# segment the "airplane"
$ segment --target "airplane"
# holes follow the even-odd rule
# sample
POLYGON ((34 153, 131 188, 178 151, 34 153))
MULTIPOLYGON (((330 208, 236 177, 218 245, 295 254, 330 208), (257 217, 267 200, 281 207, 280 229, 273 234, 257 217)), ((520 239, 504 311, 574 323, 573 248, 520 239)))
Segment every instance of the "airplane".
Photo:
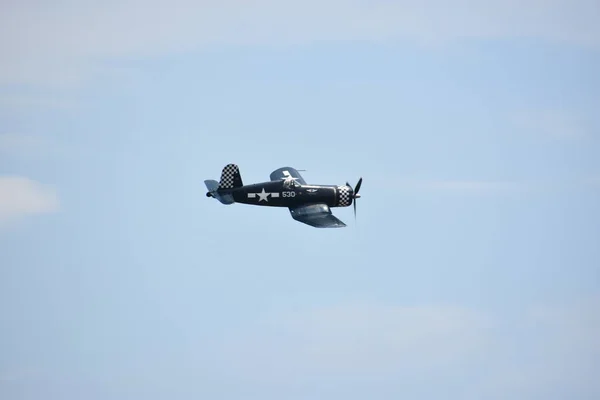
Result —
POLYGON ((239 168, 236 164, 228 164, 222 170, 220 182, 213 180, 205 180, 204 182, 208 190, 205 196, 214 198, 226 205, 237 203, 253 205, 276 207, 287 207, 293 219, 300 222, 316 228, 344 228, 346 224, 333 215, 330 208, 337 207, 347 207, 354 203, 354 215, 356 219, 356 199, 361 197, 359 193, 362 182, 362 176, 354 189, 349 184, 343 185, 311 185, 306 182, 297 170, 291 167, 282 167, 270 173, 270 181, 247 185, 243 184, 239 168))

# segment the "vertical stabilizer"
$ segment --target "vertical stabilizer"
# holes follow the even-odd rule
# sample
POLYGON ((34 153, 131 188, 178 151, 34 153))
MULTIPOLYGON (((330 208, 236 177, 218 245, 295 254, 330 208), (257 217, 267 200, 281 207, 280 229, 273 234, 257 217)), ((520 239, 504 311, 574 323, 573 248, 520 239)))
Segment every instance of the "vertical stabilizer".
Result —
POLYGON ((238 166, 234 164, 228 164, 223 168, 219 185, 219 190, 224 190, 237 188, 243 186, 243 184, 239 170, 238 166))

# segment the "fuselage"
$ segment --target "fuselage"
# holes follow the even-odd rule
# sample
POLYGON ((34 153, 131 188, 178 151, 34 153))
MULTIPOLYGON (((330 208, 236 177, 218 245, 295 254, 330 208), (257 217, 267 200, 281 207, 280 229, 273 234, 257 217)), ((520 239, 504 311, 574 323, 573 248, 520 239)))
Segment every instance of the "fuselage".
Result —
POLYGON ((241 203, 255 205, 277 207, 291 207, 314 203, 324 203, 331 207, 346 207, 352 205, 353 193, 353 189, 347 185, 301 185, 294 182, 273 181, 247 185, 225 191, 231 195, 236 203, 241 203))

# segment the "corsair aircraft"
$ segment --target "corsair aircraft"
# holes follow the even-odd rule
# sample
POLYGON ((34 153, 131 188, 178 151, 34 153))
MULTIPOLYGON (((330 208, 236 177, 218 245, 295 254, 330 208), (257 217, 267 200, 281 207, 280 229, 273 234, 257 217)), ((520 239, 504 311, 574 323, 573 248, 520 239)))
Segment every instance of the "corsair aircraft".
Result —
POLYGON ((356 199, 360 198, 359 192, 362 182, 361 177, 354 189, 347 183, 343 185, 321 185, 307 184, 298 171, 290 167, 282 167, 270 173, 270 181, 259 183, 244 185, 237 164, 228 164, 223 168, 220 181, 210 180, 204 181, 208 191, 205 196, 215 198, 223 204, 229 205, 235 203, 274 207, 287 207, 293 219, 311 226, 319 228, 336 228, 347 226, 332 214, 330 208, 337 207, 347 207, 353 204, 356 218, 356 199))

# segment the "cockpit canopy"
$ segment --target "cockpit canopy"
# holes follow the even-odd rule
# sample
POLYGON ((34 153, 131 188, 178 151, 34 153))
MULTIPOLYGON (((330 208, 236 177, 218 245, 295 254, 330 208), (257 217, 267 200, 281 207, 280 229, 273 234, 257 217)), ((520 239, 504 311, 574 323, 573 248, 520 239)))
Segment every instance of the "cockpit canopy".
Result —
POLYGON ((283 182, 283 187, 286 189, 297 188, 301 186, 301 184, 297 182, 296 181, 297 178, 296 178, 288 177, 290 178, 286 178, 283 182))

